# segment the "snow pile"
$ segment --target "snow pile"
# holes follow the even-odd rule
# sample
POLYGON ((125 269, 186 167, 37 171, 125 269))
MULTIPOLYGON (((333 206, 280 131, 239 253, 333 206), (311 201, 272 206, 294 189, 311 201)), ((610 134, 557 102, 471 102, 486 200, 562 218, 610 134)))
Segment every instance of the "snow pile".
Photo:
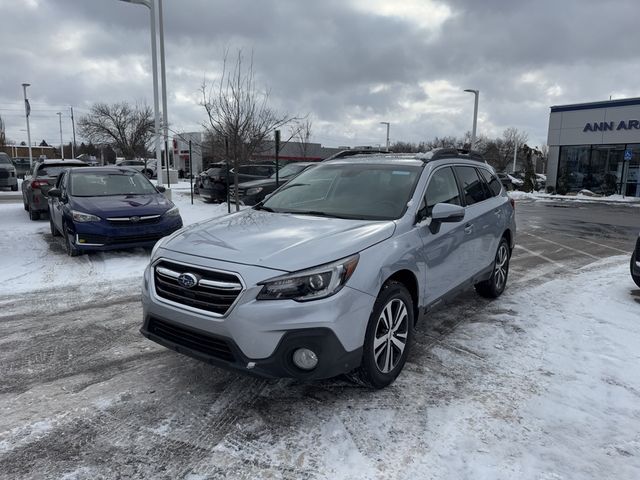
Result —
POLYGON ((516 200, 528 199, 533 200, 563 200, 581 202, 623 203, 635 206, 640 206, 640 198, 618 195, 602 196, 592 196, 593 194, 580 193, 573 195, 566 195, 550 194, 539 192, 533 192, 529 193, 521 191, 511 191, 507 194, 512 198, 516 200))

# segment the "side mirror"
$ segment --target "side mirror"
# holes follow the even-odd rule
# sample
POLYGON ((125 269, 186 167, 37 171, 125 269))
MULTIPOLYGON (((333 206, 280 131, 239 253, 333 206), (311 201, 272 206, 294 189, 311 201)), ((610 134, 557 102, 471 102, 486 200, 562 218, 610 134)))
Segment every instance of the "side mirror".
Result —
POLYGON ((61 198, 62 194, 61 190, 57 188, 53 188, 49 190, 47 194, 50 197, 57 198, 61 198))
POLYGON ((444 203, 437 203, 433 208, 431 217, 434 222, 444 223, 455 222, 459 222, 463 220, 465 215, 465 210, 462 206, 444 203))
POLYGON ((156 190, 160 193, 164 193, 166 190, 167 189, 163 186, 156 186, 156 190))

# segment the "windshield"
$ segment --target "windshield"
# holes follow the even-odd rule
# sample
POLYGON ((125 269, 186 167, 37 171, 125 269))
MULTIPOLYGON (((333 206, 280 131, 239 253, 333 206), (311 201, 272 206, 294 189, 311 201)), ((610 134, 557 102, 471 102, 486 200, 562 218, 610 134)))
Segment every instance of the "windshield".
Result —
POLYGON ((8 155, 4 154, 0 154, 0 164, 11 164, 12 166, 12 163, 8 155))
POLYGON ((256 207, 277 212, 296 213, 344 218, 379 220, 388 220, 400 218, 403 214, 410 199, 421 171, 421 167, 411 165, 341 164, 339 165, 322 165, 306 170, 271 196, 266 202, 256 207))
MULTIPOLYGON (((279 170, 278 174, 279 178, 289 177, 297 174, 304 170, 308 166, 306 165, 292 164, 288 164, 279 170)), ((270 178, 277 178, 275 172, 270 178)))
POLYGON ((154 194, 158 192, 145 176, 138 172, 80 172, 71 175, 70 190, 70 195, 81 197, 128 195, 135 195, 154 194))
POLYGON ((78 165, 66 164, 63 163, 59 164, 44 164, 39 167, 37 171, 36 176, 43 176, 56 177, 60 174, 63 169, 70 168, 83 167, 86 165, 78 165))

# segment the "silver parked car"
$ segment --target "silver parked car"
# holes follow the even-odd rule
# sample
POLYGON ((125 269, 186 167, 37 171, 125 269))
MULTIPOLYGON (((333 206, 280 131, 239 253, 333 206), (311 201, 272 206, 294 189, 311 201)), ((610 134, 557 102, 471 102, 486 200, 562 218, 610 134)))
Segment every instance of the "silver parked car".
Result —
POLYGON ((393 382, 405 364, 416 322, 437 303, 473 285, 481 296, 495 298, 505 289, 516 230, 514 207, 492 169, 474 154, 453 150, 440 150, 421 155, 372 155, 327 161, 300 174, 254 208, 187 227, 157 243, 143 278, 143 334, 160 344, 209 363, 269 377, 320 379, 347 373, 368 386, 381 388, 393 382))
POLYGON ((18 190, 17 176, 16 169, 9 156, 5 152, 0 152, 0 187, 7 187, 14 191, 18 190))

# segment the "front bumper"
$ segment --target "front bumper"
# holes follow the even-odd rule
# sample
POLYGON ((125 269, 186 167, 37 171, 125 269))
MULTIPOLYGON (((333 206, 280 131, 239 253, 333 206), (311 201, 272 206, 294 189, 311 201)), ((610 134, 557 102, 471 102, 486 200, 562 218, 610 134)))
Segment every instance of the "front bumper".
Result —
POLYGON ((285 332, 272 355, 262 359, 251 359, 244 354, 233 339, 214 335, 205 331, 188 328, 172 322, 148 315, 140 331, 147 338, 175 351, 219 367, 268 378, 295 378, 303 380, 311 380, 329 378, 351 371, 360 365, 362 354, 362 347, 348 353, 333 331, 327 328, 296 329, 285 332), (304 371, 295 366, 292 359, 295 350, 302 347, 311 349, 318 355, 319 363, 312 371, 304 371))
POLYGON ((346 286, 332 297, 308 302, 297 302, 290 300, 258 301, 256 297, 261 288, 257 283, 280 273, 266 268, 229 263, 211 259, 194 258, 172 252, 172 258, 165 260, 196 263, 200 267, 229 272, 240 276, 245 286, 233 307, 223 316, 170 304, 156 295, 153 275, 149 266, 145 272, 142 292, 143 312, 143 325, 141 331, 147 338, 167 347, 215 365, 267 377, 309 379, 329 378, 352 370, 360 364, 364 335, 375 297, 346 286), (319 360, 318 366, 310 372, 294 367, 291 358, 294 350, 301 347, 309 348, 315 352, 319 360))
POLYGON ((640 236, 636 242, 636 246, 633 255, 632 253, 631 266, 631 274, 637 277, 640 277, 640 236))
POLYGON ((82 223, 74 223, 75 235, 75 246, 82 251, 101 251, 142 247, 153 247, 158 240, 182 228, 183 224, 180 216, 169 220, 164 220, 156 224, 148 225, 115 227, 110 225, 105 221, 96 224, 92 222, 82 223))

